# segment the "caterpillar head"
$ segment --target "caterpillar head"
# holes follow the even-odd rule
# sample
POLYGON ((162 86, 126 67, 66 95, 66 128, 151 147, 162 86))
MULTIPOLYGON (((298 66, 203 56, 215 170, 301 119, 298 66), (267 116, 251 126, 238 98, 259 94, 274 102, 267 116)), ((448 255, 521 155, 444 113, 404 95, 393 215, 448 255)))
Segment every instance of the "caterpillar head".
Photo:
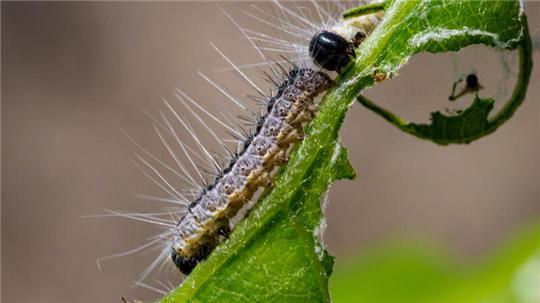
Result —
POLYGON ((326 69, 339 72, 355 57, 355 53, 354 49, 360 45, 366 37, 371 32, 382 17, 384 13, 380 12, 374 14, 362 15, 357 17, 342 19, 327 30, 320 31, 311 38, 309 45, 309 54, 314 63, 326 69))
POLYGON ((350 62, 351 58, 355 58, 354 45, 338 34, 328 31, 322 31, 313 36, 309 44, 309 55, 316 64, 328 70, 336 71, 338 72, 350 62))

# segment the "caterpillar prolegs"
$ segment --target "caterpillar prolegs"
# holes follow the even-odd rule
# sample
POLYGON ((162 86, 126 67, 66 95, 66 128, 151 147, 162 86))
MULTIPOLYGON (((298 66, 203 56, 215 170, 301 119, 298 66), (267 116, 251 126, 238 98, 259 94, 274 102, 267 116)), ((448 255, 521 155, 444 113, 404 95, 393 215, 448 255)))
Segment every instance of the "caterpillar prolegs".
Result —
POLYGON ((189 205, 187 213, 178 222, 172 245, 172 259, 178 268, 185 274, 189 274, 198 262, 205 258, 218 243, 221 237, 226 237, 229 230, 229 220, 251 199, 253 195, 260 187, 269 185, 271 181, 271 174, 275 167, 285 162, 290 145, 303 139, 303 126, 312 119, 316 107, 314 100, 322 92, 329 88, 333 82, 328 75, 320 71, 304 68, 295 67, 288 74, 275 95, 269 98, 267 112, 258 121, 255 133, 246 139, 242 149, 231 161, 228 167, 216 179, 214 183, 203 190, 198 198, 189 205))

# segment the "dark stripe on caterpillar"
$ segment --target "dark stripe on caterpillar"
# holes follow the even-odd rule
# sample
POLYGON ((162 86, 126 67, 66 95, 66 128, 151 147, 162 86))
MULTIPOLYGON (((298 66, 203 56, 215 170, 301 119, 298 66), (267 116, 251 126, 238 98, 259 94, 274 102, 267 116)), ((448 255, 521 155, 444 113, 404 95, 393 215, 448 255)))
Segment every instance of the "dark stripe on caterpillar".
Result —
POLYGON ((274 168, 286 162, 289 146, 303 139, 303 128, 313 117, 316 106, 314 101, 317 96, 330 87, 333 83, 329 76, 322 72, 310 69, 294 67, 286 76, 285 80, 279 85, 275 96, 269 98, 267 111, 257 122, 255 132, 246 139, 240 151, 234 156, 229 165, 215 180, 213 184, 204 189, 196 199, 190 203, 187 213, 178 221, 173 237, 171 257, 176 266, 185 274, 189 274, 198 262, 205 259, 221 240, 229 234, 229 221, 252 197, 255 192, 261 187, 266 187, 270 185, 274 168))

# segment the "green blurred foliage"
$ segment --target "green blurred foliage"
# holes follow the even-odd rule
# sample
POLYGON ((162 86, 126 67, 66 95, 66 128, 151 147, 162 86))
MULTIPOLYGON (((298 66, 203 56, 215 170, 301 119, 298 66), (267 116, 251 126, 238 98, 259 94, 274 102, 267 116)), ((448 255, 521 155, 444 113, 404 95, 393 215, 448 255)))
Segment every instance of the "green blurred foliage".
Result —
POLYGON ((349 302, 378 303, 434 302, 439 303, 473 302, 506 303, 540 303, 540 224, 534 224, 523 229, 492 254, 475 264, 461 264, 446 254, 443 249, 427 242, 412 240, 403 240, 374 248, 342 264, 338 264, 330 281, 331 294, 334 302, 339 303, 349 302))

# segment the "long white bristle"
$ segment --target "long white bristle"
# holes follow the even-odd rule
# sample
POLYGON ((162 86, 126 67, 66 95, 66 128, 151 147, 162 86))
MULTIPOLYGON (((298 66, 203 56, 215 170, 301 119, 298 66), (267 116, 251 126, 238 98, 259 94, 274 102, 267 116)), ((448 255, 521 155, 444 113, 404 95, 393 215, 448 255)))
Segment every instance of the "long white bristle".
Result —
MULTIPOLYGON (((117 257, 121 257, 148 250, 158 250, 157 256, 144 270, 136 285, 152 290, 160 294, 167 294, 174 287, 159 283, 162 290, 142 282, 152 271, 159 271, 166 266, 171 252, 170 241, 176 231, 178 219, 185 213, 189 204, 208 188, 208 176, 215 177, 223 173, 221 162, 227 163, 238 154, 246 139, 253 135, 253 129, 247 129, 238 123, 239 117, 232 114, 228 107, 223 105, 209 110, 181 89, 176 89, 173 93, 178 102, 171 103, 163 98, 164 109, 155 116, 144 110, 153 124, 154 131, 169 159, 163 160, 123 131, 127 137, 141 152, 130 159, 142 173, 164 193, 162 197, 135 193, 136 197, 166 205, 162 210, 151 212, 139 212, 109 211, 100 217, 120 217, 151 224, 159 228, 159 233, 147 239, 146 243, 124 252, 102 257, 96 260, 100 269, 102 261, 117 257), (209 149, 197 130, 209 136, 218 144, 221 150, 218 154, 209 149), (220 138, 221 132, 229 134, 230 138, 220 138), (220 131, 213 130, 209 122, 218 126, 220 131), (188 141, 183 140, 187 135, 188 141)), ((312 62, 308 53, 309 43, 314 34, 334 25, 339 20, 339 14, 345 7, 339 2, 328 4, 311 0, 304 6, 294 3, 283 3, 273 0, 274 14, 256 5, 251 5, 251 11, 242 11, 244 15, 268 28, 271 32, 263 32, 244 27, 229 13, 219 6, 219 10, 223 13, 255 50, 262 61, 249 63, 236 63, 211 41, 210 45, 228 66, 214 71, 228 71, 240 76, 240 80, 256 93, 252 98, 266 109, 269 95, 277 92, 276 84, 284 80, 287 75, 289 66, 308 67, 315 70, 319 69, 312 62), (258 85, 244 71, 249 68, 266 68, 265 79, 275 87, 265 90, 258 85), (272 58, 270 53, 279 53, 277 60, 272 58)), ((201 71, 198 71, 199 76, 227 100, 227 104, 244 113, 239 119, 248 127, 253 128, 264 111, 254 110, 248 106, 230 90, 201 71)))

